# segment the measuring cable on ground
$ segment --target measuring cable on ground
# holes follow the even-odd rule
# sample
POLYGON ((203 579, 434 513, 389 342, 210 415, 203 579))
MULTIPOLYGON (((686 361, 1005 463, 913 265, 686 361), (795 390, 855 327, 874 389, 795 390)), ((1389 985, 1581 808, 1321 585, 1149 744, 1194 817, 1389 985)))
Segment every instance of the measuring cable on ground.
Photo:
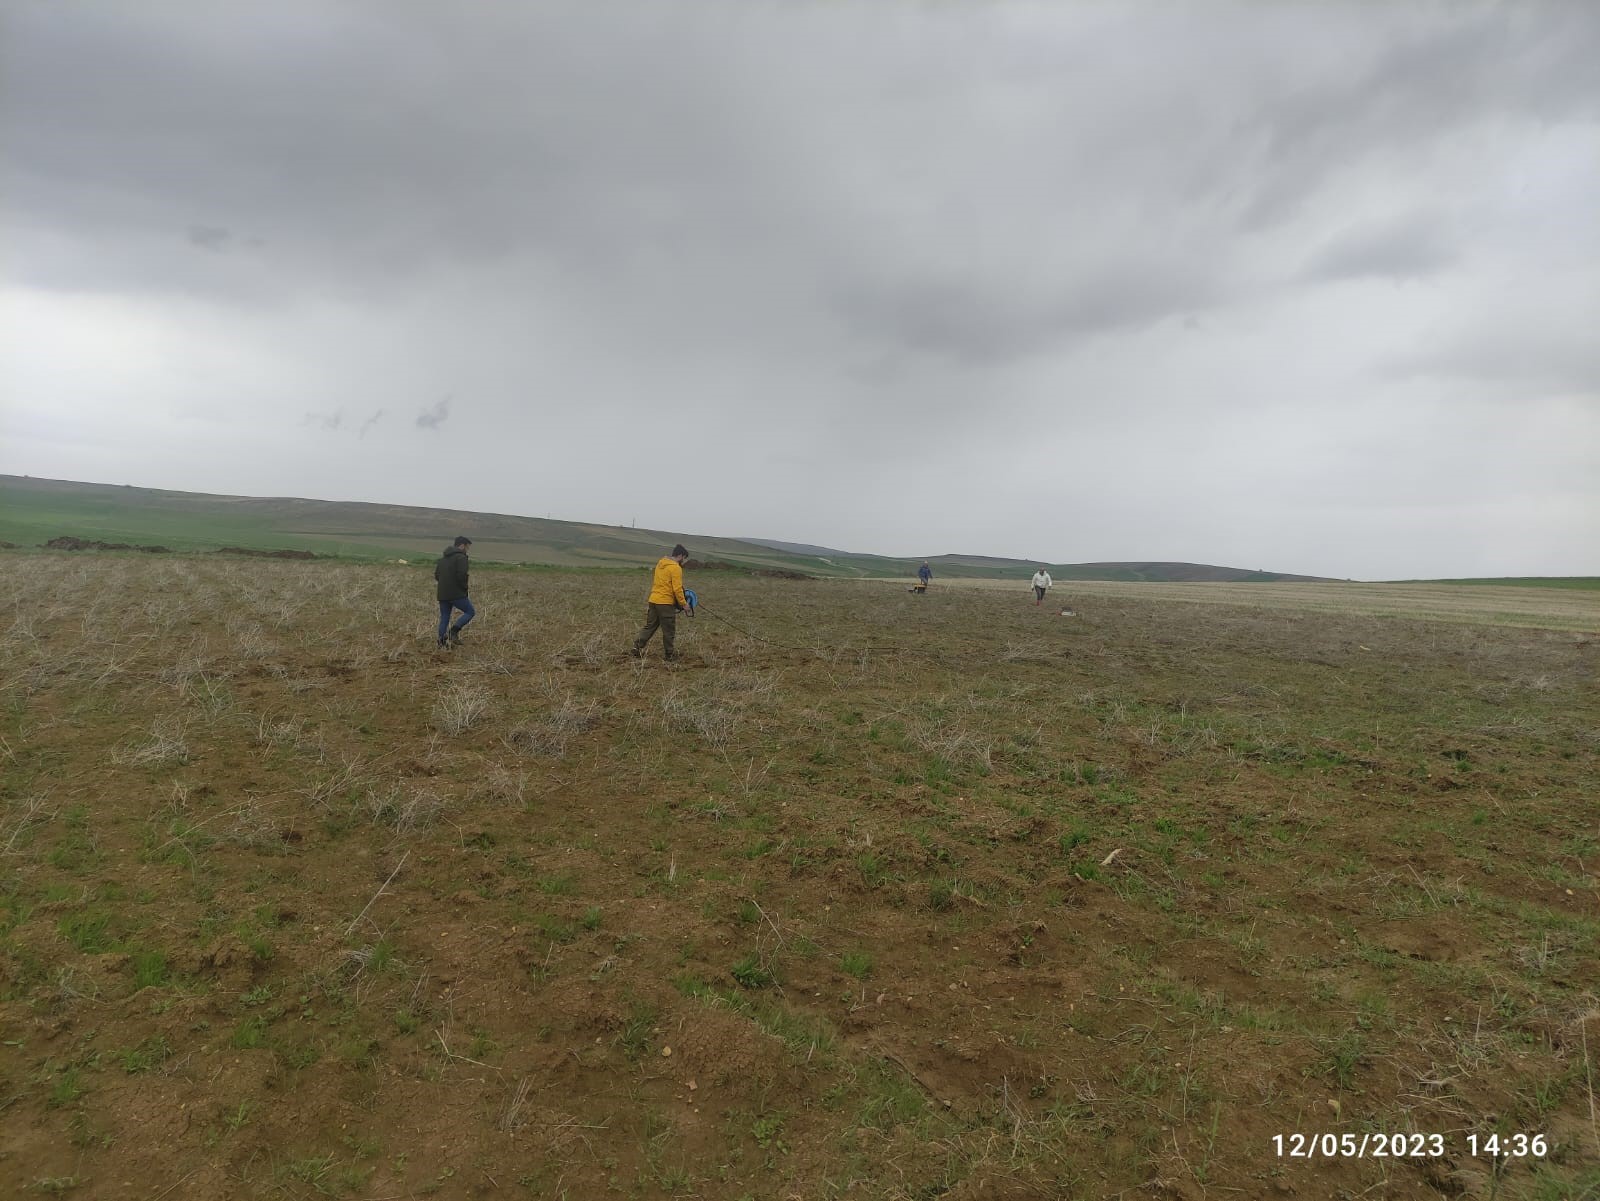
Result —
POLYGON ((779 643, 755 634, 736 625, 719 614, 706 608, 703 603, 697 603, 691 611, 695 614, 703 613, 714 618, 744 636, 777 648, 810 654, 817 654, 821 653, 815 648, 805 648, 779 643))

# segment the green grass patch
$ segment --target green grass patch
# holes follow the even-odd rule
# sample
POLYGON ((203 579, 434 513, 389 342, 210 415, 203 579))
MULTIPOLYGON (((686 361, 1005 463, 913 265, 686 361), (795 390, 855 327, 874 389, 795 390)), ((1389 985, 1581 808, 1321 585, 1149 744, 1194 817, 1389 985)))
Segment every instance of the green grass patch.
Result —
POLYGON ((775 983, 776 979, 774 974, 758 955, 751 953, 743 957, 732 966, 730 973, 740 986, 747 989, 761 989, 769 987, 775 983))
POLYGON ((855 950, 843 954, 840 959, 840 968, 846 974, 859 980, 864 980, 871 974, 873 966, 873 957, 865 951, 855 950))
POLYGON ((118 1053, 125 1072, 129 1074, 138 1074, 151 1071, 165 1063, 174 1052, 164 1036, 154 1035, 144 1040, 136 1046, 118 1053))
POLYGON ((130 960, 133 973, 136 991, 148 988, 160 988, 166 986, 170 979, 170 971, 167 959, 162 952, 151 950, 138 950, 133 952, 130 960))
POLYGON ((121 949, 126 934, 125 925, 116 914, 104 909, 88 909, 62 917, 58 923, 58 930, 74 948, 85 954, 100 955, 121 949))

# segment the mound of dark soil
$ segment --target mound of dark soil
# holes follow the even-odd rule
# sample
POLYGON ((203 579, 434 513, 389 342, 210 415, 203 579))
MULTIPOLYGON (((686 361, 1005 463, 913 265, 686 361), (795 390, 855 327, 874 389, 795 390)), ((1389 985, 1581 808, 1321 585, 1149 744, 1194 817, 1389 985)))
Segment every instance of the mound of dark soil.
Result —
POLYGON ((233 547, 224 547, 212 552, 219 554, 229 554, 256 557, 293 560, 311 560, 323 557, 309 551, 288 549, 268 550, 233 547))
POLYGON ((47 549, 78 550, 134 550, 151 553, 171 553, 171 549, 163 546, 134 545, 123 543, 111 543, 95 540, 86 540, 70 536, 59 536, 42 545, 47 549))
POLYGON ((799 580, 807 580, 815 577, 791 570, 772 568, 749 568, 742 565, 717 560, 699 561, 691 558, 684 563, 687 569, 734 571, 744 573, 754 577, 799 580))

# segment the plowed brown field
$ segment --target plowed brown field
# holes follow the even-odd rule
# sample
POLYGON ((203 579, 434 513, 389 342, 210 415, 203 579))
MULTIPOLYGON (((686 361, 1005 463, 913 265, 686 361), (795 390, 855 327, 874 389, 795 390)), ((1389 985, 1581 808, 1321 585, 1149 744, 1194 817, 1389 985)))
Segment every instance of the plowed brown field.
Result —
POLYGON ((432 581, 427 568, 7 553, 0 672, 0 1194, 86 1198, 546 1198, 1571 1197, 1600 1195, 1600 826, 1595 622, 1511 626, 1453 611, 1193 603, 1164 587, 1069 589, 1075 618, 1016 591, 698 576, 705 612, 679 624, 681 663, 622 653, 641 619, 647 574, 476 570, 478 618, 455 653, 432 650, 432 581))

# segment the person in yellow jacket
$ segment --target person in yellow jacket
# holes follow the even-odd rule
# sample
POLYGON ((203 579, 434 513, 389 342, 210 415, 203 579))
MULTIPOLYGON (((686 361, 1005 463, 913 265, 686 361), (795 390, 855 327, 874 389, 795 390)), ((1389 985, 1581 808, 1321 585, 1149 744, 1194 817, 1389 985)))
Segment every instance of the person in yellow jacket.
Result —
POLYGON ((669 661, 675 659, 675 621, 677 613, 689 608, 684 588, 682 568, 690 554, 682 544, 677 544, 670 555, 659 560, 655 567, 651 590, 648 598, 645 624, 637 635, 630 652, 634 658, 642 657, 644 648, 659 627, 663 634, 663 657, 669 661))

